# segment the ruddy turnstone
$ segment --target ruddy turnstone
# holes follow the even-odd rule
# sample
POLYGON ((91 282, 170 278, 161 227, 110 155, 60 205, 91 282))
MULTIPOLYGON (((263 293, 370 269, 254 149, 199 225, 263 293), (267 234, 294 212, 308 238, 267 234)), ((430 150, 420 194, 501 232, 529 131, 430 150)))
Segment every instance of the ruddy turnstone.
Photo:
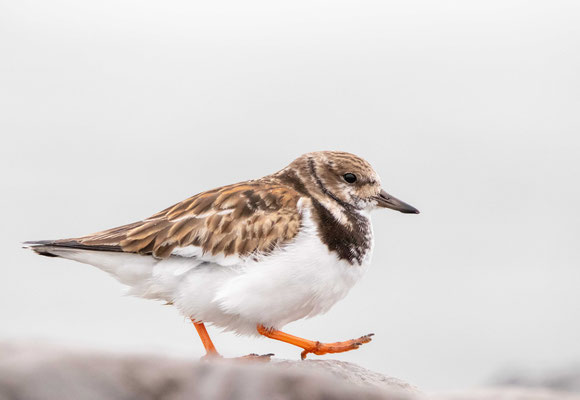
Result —
POLYGON ((28 242, 24 244, 40 255, 65 258, 95 266, 109 273, 130 288, 130 293, 144 298, 162 300, 177 307, 181 313, 191 319, 200 336, 208 356, 218 354, 205 328, 204 322, 242 334, 261 335, 295 345, 303 349, 302 359, 310 352, 319 355, 352 350, 371 340, 371 335, 337 343, 322 343, 293 336, 279 330, 287 323, 326 312, 351 289, 368 268, 373 248, 373 234, 369 212, 376 208, 389 208, 405 213, 420 213, 417 209, 382 191, 380 178, 367 161, 350 153, 330 151, 306 153, 280 171, 262 178, 225 186, 198 194, 138 222, 77 238, 28 242))

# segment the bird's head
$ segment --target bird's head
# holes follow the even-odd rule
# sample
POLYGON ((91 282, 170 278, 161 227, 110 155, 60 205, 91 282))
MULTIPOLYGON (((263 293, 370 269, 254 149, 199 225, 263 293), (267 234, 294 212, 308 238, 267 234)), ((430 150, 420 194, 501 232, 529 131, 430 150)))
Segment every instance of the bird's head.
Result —
POLYGON ((365 160, 351 153, 334 151, 321 151, 304 154, 293 162, 290 167, 297 171, 304 185, 309 192, 317 197, 324 197, 341 205, 354 208, 358 210, 380 208, 390 208, 405 213, 420 213, 417 209, 408 204, 403 202, 392 196, 382 189, 380 178, 369 163, 365 160))

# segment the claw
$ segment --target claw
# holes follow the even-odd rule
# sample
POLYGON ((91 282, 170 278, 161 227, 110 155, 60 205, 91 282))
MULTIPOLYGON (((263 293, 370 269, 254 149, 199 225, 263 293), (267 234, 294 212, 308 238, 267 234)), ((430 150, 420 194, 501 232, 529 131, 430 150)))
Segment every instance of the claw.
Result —
POLYGON ((359 340, 363 343, 367 343, 373 340, 370 338, 375 335, 373 334, 369 334, 364 336, 363 336, 358 339, 359 340))
POLYGON ((251 361, 265 362, 269 362, 272 356, 274 356, 274 353, 270 353, 261 355, 259 355, 255 353, 252 353, 245 356, 235 358, 236 360, 251 361))

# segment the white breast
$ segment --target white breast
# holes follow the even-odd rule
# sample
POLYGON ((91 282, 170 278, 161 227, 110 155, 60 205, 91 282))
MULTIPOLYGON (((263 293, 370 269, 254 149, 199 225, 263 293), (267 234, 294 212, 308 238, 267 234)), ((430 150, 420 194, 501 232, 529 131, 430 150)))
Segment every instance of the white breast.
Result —
POLYGON ((184 314, 193 318, 245 334, 256 334, 255 327, 259 323, 269 327, 279 328, 292 321, 326 312, 339 300, 343 298, 364 273, 370 261, 372 250, 372 246, 361 265, 352 265, 329 251, 327 246, 320 241, 315 224, 308 209, 303 209, 302 227, 294 242, 258 260, 250 260, 238 265, 223 266, 214 264, 203 264, 193 268, 184 276, 176 292, 174 303, 184 314))

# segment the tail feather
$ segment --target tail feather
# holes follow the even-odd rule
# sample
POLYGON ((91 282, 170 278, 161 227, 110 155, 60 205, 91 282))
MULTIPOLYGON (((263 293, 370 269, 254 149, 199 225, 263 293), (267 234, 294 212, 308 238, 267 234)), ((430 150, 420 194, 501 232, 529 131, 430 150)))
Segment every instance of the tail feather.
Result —
POLYGON ((40 255, 52 257, 58 257, 59 255, 53 253, 49 249, 66 249, 89 250, 96 251, 119 252, 123 252, 122 248, 117 245, 87 245, 72 239, 64 239, 62 240, 49 240, 29 241, 23 242, 24 248, 28 248, 40 255))
POLYGON ((56 254, 50 252, 51 246, 55 241, 43 240, 38 241, 27 241, 22 243, 24 249, 29 249, 40 255, 50 257, 60 257, 56 254))

